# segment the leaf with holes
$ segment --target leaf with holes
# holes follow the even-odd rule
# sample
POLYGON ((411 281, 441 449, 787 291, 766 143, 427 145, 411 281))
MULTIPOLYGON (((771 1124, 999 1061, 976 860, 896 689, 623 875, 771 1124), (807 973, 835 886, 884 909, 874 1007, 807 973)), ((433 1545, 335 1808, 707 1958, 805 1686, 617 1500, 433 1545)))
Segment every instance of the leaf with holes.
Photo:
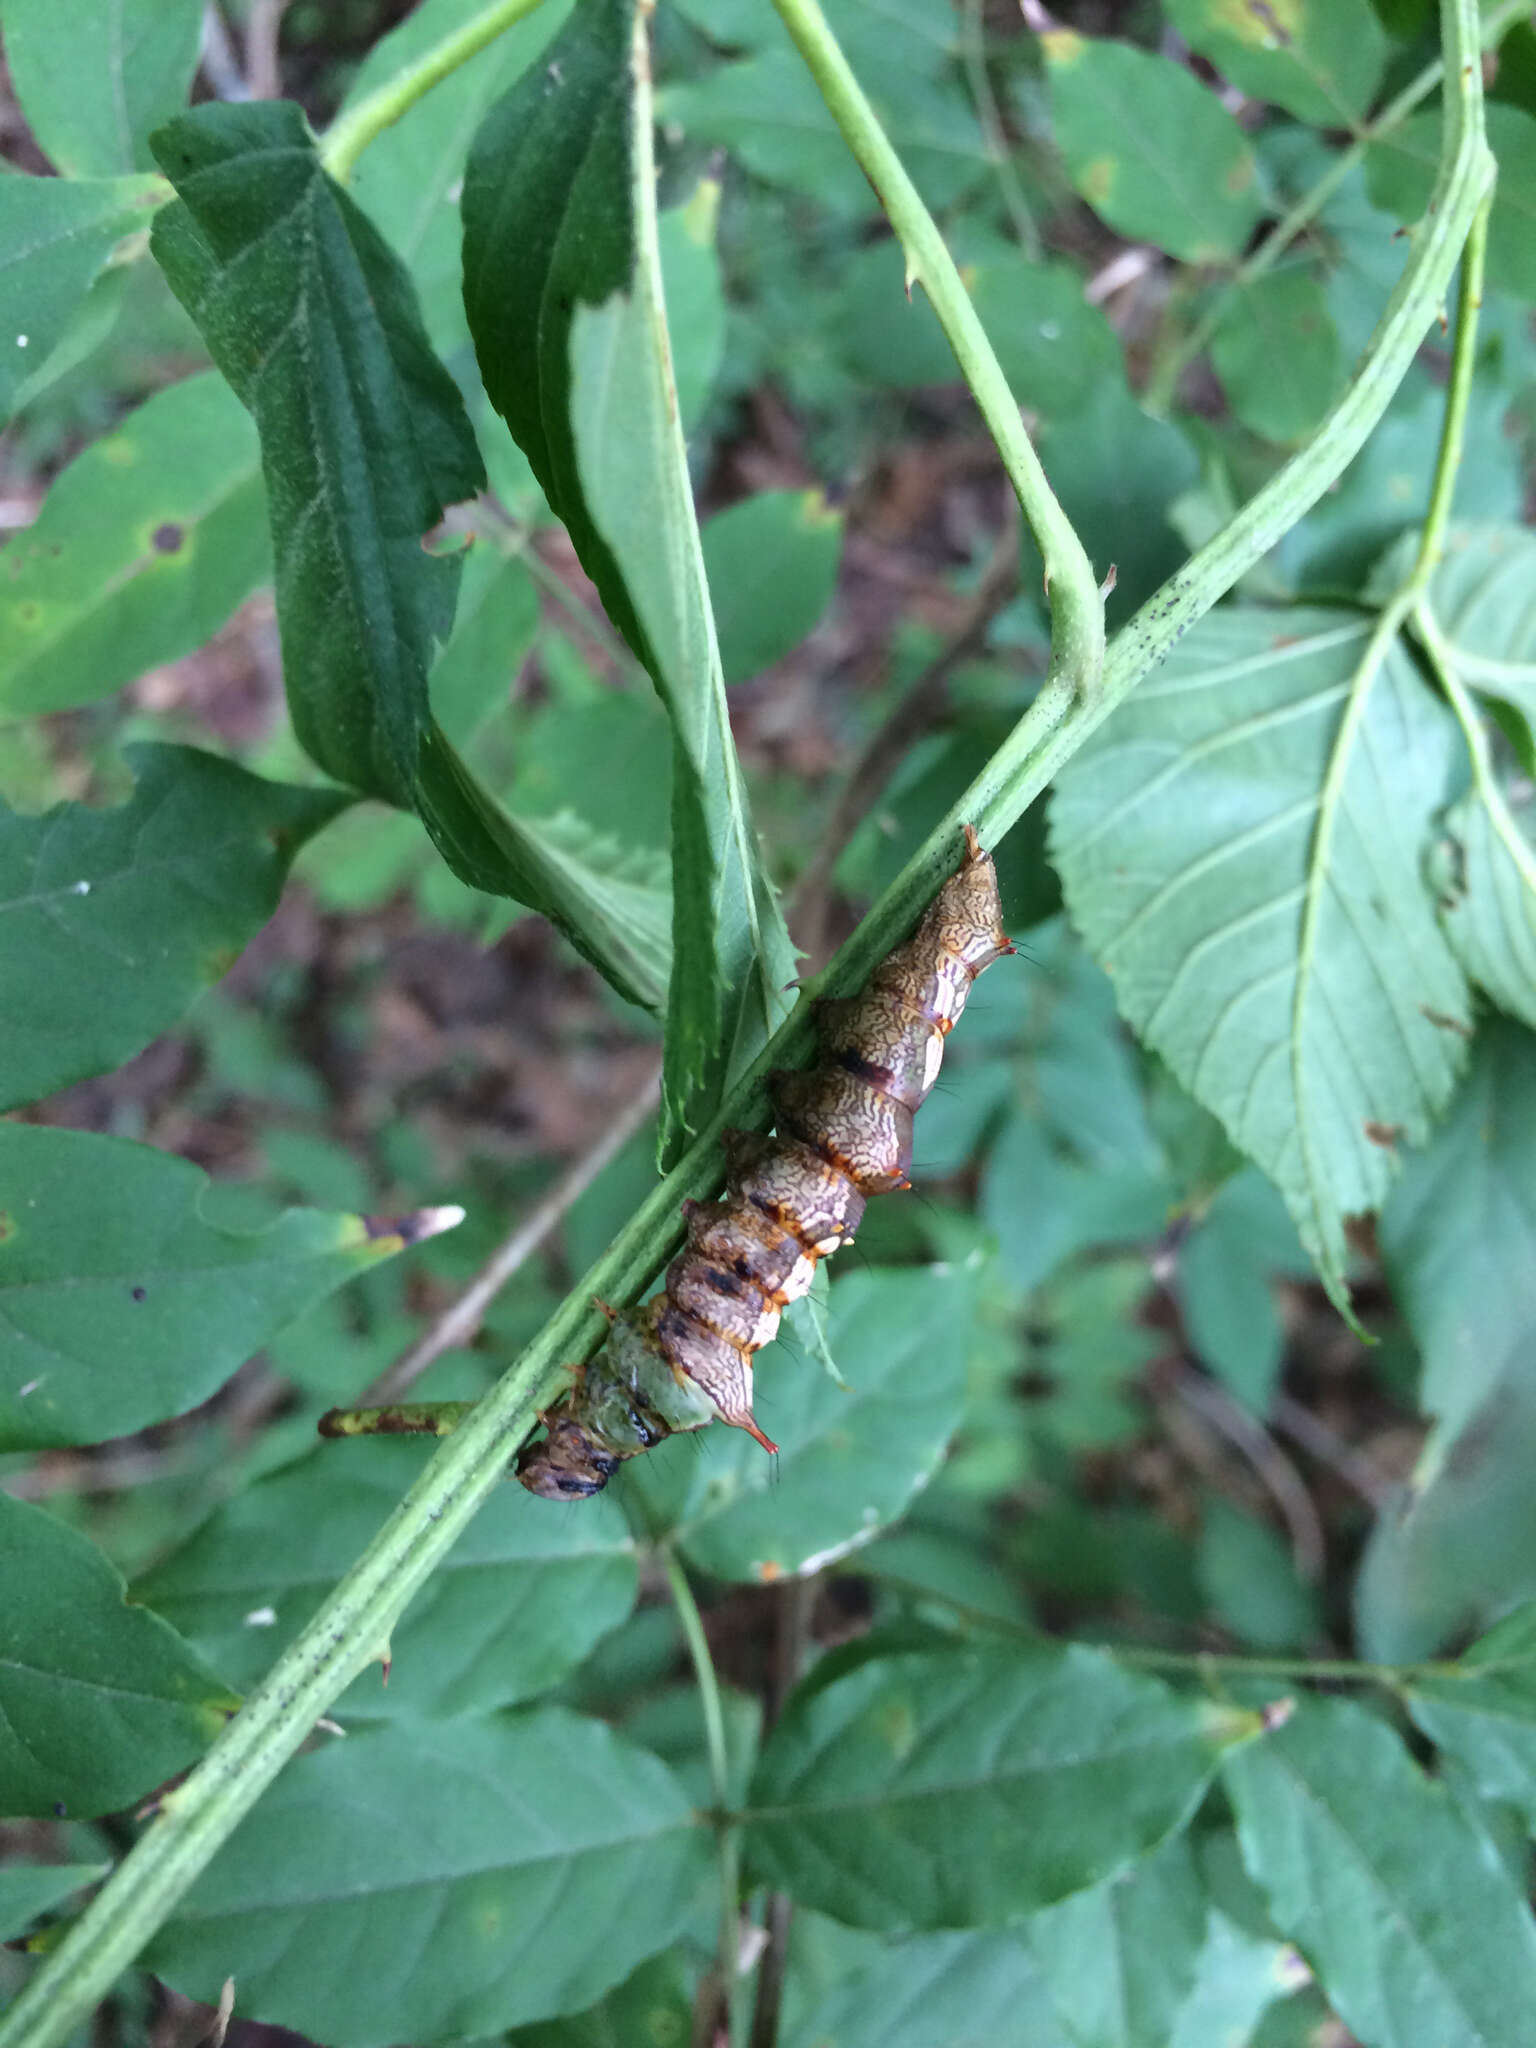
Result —
POLYGON ((1441 836, 1433 847, 1428 874, 1439 895, 1441 921, 1449 943, 1468 976, 1504 1011, 1536 1030, 1536 836, 1530 784, 1492 778, 1488 787, 1475 786, 1443 815, 1441 836))
POLYGON ((1398 1144, 1422 1142, 1449 1096, 1467 1048, 1470 993, 1421 880, 1422 852, 1461 746, 1453 722, 1399 644, 1388 645, 1373 672, 1365 664, 1373 622, 1357 613, 1231 609, 1208 618, 1079 753, 1057 784, 1052 817, 1054 855, 1078 927, 1113 979, 1123 1015, 1279 1187, 1333 1297, 1344 1305, 1345 1218, 1378 1207, 1392 1181, 1398 1144))

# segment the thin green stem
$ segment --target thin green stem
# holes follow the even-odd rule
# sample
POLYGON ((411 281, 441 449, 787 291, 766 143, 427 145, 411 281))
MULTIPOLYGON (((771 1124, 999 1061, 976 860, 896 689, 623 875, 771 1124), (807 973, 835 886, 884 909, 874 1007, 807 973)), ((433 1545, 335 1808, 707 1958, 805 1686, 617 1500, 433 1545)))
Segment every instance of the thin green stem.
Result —
POLYGON ((1489 824, 1535 906, 1536 902, 1536 851, 1517 824, 1495 770, 1486 727, 1458 670, 1455 650, 1445 637, 1430 606, 1421 598, 1413 613, 1413 626, 1457 719, 1470 755, 1474 788, 1488 816, 1489 824))
POLYGON ((1004 373, 936 224, 892 147, 815 0, 773 0, 845 140, 880 199, 905 255, 908 287, 922 283, 1002 459, 1044 563, 1052 617, 1052 680, 1063 679, 1086 701, 1096 693, 1103 662, 1104 636, 1103 603, 1089 558, 1049 486, 1004 373))
MULTIPOLYGON (((641 1299, 682 1239, 681 1201, 711 1195, 722 1179, 721 1140, 726 1127, 761 1128, 768 1118, 767 1076, 774 1067, 803 1065, 813 1038, 809 1002, 803 999, 705 1129, 504 1376, 435 1455, 378 1535, 249 1699, 0 2022, 0 2048, 47 2048, 68 2035, 136 1955, 350 1679, 370 1661, 394 1620, 502 1477, 509 1456, 560 1384, 560 1366, 590 1356, 607 1328, 591 1297, 626 1303, 641 1299)), ((986 845, 994 845, 1103 719, 1342 472, 1376 424, 1437 312, 1492 168, 1482 135, 1478 24, 1474 0, 1441 0, 1448 91, 1441 171, 1428 215, 1366 359, 1309 448, 1302 451, 1121 630, 1107 651, 1102 691, 1085 703, 1072 674, 1058 669, 987 767, 937 826, 831 964, 813 992, 845 994, 863 984, 875 963, 904 935, 961 856, 960 822, 973 822, 986 845)))
POLYGON ((712 1818, 715 1831, 720 1890, 716 1969, 721 2000, 728 2013, 734 2004, 740 1946, 739 1884, 740 1880, 739 1827, 729 1818, 730 1800, 729 1766, 720 1688, 698 1605, 680 1559, 671 1545, 662 1545, 660 1554, 670 1591, 694 1669, 702 1709, 714 1807, 712 1818))
POLYGON ((1476 365, 1476 342, 1483 292, 1487 235, 1494 188, 1490 186, 1476 212, 1467 235, 1460 270, 1457 317, 1450 376, 1431 492, 1414 567, 1407 587, 1416 594, 1425 590, 1442 556, 1465 440, 1465 430, 1476 365))
MULTIPOLYGON (((1355 140, 1335 155, 1327 171, 1267 233, 1260 244, 1213 296, 1196 325, 1155 365, 1142 399, 1148 410, 1166 414, 1184 371, 1204 352, 1236 294, 1270 271, 1292 243, 1315 218, 1372 144, 1391 132, 1439 86, 1446 72, 1443 58, 1435 58, 1359 131, 1355 140)), ((1481 22, 1481 48, 1494 48, 1511 25, 1529 13, 1529 0, 1505 0, 1481 22)))
POLYGON ((361 153, 385 130, 400 120, 427 92, 468 61, 511 26, 534 11, 543 0, 498 0, 443 38, 414 63, 331 124, 320 150, 322 165, 336 181, 345 184, 361 153))
POLYGON ((961 21, 961 54, 988 160, 992 166, 1002 200, 1023 253, 1033 261, 1041 255, 1040 235, 1012 156, 988 70, 984 18, 985 0, 965 0, 961 21))

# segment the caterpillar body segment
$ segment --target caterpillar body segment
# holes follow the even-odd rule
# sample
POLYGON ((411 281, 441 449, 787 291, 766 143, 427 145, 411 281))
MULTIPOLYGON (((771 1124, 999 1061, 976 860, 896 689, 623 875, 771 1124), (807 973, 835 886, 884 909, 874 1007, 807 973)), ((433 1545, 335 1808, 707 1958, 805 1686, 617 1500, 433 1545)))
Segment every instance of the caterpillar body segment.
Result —
POLYGON ((869 1195, 910 1185, 914 1115, 937 1080, 945 1039, 964 1010, 975 976, 1013 948, 1003 931, 994 863, 968 826, 966 857, 909 937, 876 968, 862 994, 818 1007, 819 1060, 809 1071, 774 1077, 775 1136, 736 1136, 727 1146, 727 1193, 722 1201, 687 1205, 687 1244, 668 1269, 664 1292, 640 1308, 619 1314, 602 1349, 544 1418, 546 1435, 520 1452, 516 1472, 524 1487, 547 1499, 581 1498, 601 1490, 621 1462, 652 1447, 664 1437, 723 1419, 773 1450, 752 1414, 752 1356, 775 1336, 783 1308, 809 1291, 818 1261, 852 1240, 869 1195))

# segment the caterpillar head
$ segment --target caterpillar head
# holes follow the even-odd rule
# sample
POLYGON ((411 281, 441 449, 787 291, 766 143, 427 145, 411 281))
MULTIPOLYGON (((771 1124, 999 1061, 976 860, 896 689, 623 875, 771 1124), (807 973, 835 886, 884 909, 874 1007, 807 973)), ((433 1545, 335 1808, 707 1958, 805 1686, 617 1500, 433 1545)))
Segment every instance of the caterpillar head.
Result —
POLYGON ((524 1446, 517 1458, 515 1470, 521 1484, 538 1497, 554 1500, 586 1499, 601 1491, 622 1461, 601 1447, 583 1426, 569 1416, 551 1416, 544 1439, 524 1446))

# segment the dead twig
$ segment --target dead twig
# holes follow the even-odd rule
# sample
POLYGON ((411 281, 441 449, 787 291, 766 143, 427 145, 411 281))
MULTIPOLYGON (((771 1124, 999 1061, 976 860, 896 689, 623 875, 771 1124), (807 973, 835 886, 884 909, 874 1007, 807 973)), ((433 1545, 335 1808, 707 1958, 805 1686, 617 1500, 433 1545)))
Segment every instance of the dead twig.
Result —
POLYGON ((1216 1382, 1179 1360, 1168 1360, 1158 1370, 1178 1399, 1193 1410, 1244 1456, 1274 1500, 1286 1524, 1297 1573, 1310 1583, 1321 1578, 1325 1562, 1325 1544, 1320 1519, 1303 1479, 1269 1432, 1216 1382))

